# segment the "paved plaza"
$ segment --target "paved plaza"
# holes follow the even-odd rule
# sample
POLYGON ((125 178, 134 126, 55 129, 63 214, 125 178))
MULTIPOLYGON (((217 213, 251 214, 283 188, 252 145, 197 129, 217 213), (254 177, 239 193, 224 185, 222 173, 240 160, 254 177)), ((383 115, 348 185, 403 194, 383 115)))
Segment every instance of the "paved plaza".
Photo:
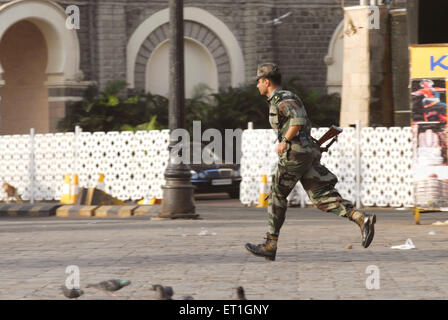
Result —
POLYGON ((196 299, 232 299, 235 286, 244 286, 248 299, 448 299, 448 226, 432 226, 431 222, 448 220, 447 213, 422 214, 422 225, 415 225, 410 210, 383 209, 367 210, 377 214, 376 235, 370 248, 361 248, 359 227, 352 222, 314 209, 289 208, 286 221, 281 233, 276 262, 270 262, 251 255, 243 248, 246 242, 260 243, 267 229, 266 209, 246 208, 235 200, 209 200, 203 198, 196 201, 197 210, 202 220, 152 220, 148 217, 115 219, 42 217, 38 218, 1 218, 0 229, 0 299, 65 299, 58 290, 68 276, 65 272, 68 265, 77 265, 80 269, 80 282, 82 288, 89 283, 115 278, 132 280, 132 284, 117 292, 118 298, 106 297, 104 293, 88 288, 80 299, 153 299, 152 283, 173 286, 176 297, 191 295, 196 299), (367 267, 373 265, 379 268, 380 289, 366 289, 367 267), (410 237, 417 248, 409 250, 393 250, 390 246, 403 244, 410 237), (346 249, 352 243, 353 249, 346 249))

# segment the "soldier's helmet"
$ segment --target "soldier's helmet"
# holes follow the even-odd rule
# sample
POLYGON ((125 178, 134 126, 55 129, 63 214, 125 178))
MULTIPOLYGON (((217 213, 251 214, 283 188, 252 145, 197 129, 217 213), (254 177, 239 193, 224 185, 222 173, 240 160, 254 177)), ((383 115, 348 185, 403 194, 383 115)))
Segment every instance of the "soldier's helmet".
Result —
POLYGON ((281 77, 281 74, 279 68, 276 64, 272 63, 262 63, 264 64, 259 64, 257 70, 257 75, 254 79, 258 81, 258 79, 263 78, 277 78, 281 77))

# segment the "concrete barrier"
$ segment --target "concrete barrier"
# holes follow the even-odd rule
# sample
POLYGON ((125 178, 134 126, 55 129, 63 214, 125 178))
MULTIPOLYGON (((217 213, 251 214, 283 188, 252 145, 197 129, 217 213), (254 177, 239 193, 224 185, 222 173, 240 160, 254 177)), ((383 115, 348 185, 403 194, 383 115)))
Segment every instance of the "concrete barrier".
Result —
POLYGON ((146 216, 157 217, 159 212, 160 212, 160 206, 146 205, 142 205, 137 208, 136 208, 134 212, 134 216, 146 216))
POLYGON ((130 217, 134 215, 134 212, 138 206, 126 205, 128 206, 102 206, 95 210, 95 217, 105 217, 103 218, 112 217, 118 217, 123 218, 130 217))
POLYGON ((47 217, 56 215, 56 210, 63 205, 57 204, 39 203, 41 204, 0 204, 0 216, 21 217, 47 217))
POLYGON ((11 204, 0 204, 0 217, 47 217, 51 216, 64 217, 80 217, 119 218, 127 218, 141 216, 157 217, 160 210, 160 205, 105 205, 101 206, 89 205, 70 205, 43 203, 37 204, 19 204, 13 203, 11 204))
POLYGON ((61 217, 93 217, 95 214, 95 210, 100 206, 94 206, 72 205, 63 205, 56 210, 56 216, 61 217))

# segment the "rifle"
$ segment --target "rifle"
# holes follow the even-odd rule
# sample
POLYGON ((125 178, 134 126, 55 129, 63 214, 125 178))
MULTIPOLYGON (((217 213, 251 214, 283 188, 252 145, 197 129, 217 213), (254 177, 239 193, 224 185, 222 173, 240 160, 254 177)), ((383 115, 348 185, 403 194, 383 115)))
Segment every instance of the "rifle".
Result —
POLYGON ((327 141, 331 139, 333 140, 325 147, 321 147, 321 151, 323 152, 327 152, 330 146, 336 141, 337 141, 338 135, 344 131, 340 128, 336 126, 332 125, 328 131, 317 141, 318 145, 320 146, 327 141))

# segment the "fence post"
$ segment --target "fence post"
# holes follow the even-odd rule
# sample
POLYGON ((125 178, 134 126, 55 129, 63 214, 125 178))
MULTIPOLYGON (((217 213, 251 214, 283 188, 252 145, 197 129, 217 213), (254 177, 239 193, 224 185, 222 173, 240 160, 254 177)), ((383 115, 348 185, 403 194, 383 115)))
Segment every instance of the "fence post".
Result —
POLYGON ((35 174, 35 129, 31 127, 30 132, 30 152, 29 159, 30 157, 29 166, 29 171, 30 191, 30 203, 34 205, 34 202, 35 174))
POLYGON ((360 210, 361 204, 361 149, 360 151, 361 145, 361 129, 360 120, 357 120, 356 123, 356 208, 360 210))
POLYGON ((80 125, 75 127, 74 144, 74 156, 73 163, 72 176, 75 174, 79 174, 77 169, 78 163, 77 164, 78 152, 78 145, 79 135, 81 131, 80 125))

